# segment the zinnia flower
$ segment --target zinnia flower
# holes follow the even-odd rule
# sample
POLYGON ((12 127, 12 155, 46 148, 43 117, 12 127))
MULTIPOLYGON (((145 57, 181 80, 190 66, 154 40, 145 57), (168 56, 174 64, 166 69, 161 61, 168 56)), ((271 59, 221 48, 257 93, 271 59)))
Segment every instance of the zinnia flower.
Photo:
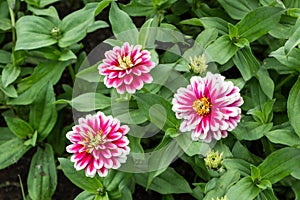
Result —
POLYGON ((129 141, 125 135, 129 132, 129 128, 126 124, 121 126, 119 120, 110 116, 106 116, 101 112, 99 112, 94 115, 88 115, 84 118, 78 120, 79 124, 74 126, 67 134, 67 138, 71 141, 71 145, 67 146, 66 151, 73 154, 70 161, 74 162, 74 167, 78 170, 85 169, 86 176, 90 177, 94 177, 97 171, 100 177, 104 177, 107 175, 110 168, 115 169, 119 168, 121 164, 125 162, 130 151, 130 148, 128 147, 129 141))
POLYGON ((213 74, 208 71, 206 77, 202 78, 197 76, 193 76, 190 81, 190 85, 185 88, 179 88, 174 96, 172 103, 173 105, 172 109, 175 112, 178 119, 183 119, 179 128, 181 132, 193 131, 191 135, 193 140, 199 140, 209 142, 213 139, 219 140, 227 136, 227 131, 232 131, 240 120, 241 116, 241 109, 238 107, 243 104, 243 100, 239 92, 240 90, 230 81, 224 81, 226 78, 218 74, 213 74))
POLYGON ((142 50, 142 46, 138 45, 134 46, 130 45, 126 42, 122 47, 115 46, 112 50, 105 52, 105 58, 98 68, 100 74, 105 76, 104 80, 104 84, 109 88, 113 87, 116 88, 118 93, 122 94, 125 92, 132 94, 141 89, 144 85, 144 83, 151 83, 153 80, 152 76, 149 73, 151 69, 155 67, 155 63, 149 60, 151 59, 150 52, 146 50, 142 50))

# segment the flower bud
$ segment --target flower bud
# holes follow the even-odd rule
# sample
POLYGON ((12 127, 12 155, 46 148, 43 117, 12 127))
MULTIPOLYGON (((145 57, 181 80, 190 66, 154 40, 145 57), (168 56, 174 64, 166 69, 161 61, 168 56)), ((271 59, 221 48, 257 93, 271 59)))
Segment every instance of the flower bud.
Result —
POLYGON ((220 155, 218 151, 214 152, 213 150, 211 151, 207 154, 206 158, 204 158, 205 164, 209 169, 217 170, 221 169, 223 160, 222 162, 223 151, 220 155))
POLYGON ((198 57, 194 56, 194 60, 192 57, 189 57, 190 61, 189 68, 189 70, 195 74, 201 75, 205 75, 205 73, 207 70, 208 64, 207 66, 205 56, 203 53, 202 55, 198 57))

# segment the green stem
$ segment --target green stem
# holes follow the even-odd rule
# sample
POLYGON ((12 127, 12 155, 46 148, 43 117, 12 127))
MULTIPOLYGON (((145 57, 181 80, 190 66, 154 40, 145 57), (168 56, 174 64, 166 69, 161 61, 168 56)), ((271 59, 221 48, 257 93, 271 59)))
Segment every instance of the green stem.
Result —
POLYGON ((74 84, 75 81, 75 72, 72 65, 69 65, 68 67, 70 75, 74 84))
POLYGON ((20 185, 22 194, 23 200, 26 200, 26 198, 23 185, 22 180, 20 175, 18 174, 20 185))
POLYGON ((9 6, 9 10, 11 21, 12 37, 13 50, 14 52, 14 49, 16 41, 16 37, 15 24, 15 16, 13 10, 9 5, 8 8, 9 6))
POLYGON ((279 90, 281 87, 289 81, 291 80, 289 79, 292 79, 295 75, 296 74, 291 74, 285 78, 275 87, 275 91, 279 90))

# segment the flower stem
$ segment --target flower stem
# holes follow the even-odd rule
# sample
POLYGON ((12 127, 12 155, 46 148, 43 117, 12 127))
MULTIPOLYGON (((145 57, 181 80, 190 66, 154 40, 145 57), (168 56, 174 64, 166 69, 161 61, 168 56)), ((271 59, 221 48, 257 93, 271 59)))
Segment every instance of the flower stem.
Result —
POLYGON ((279 90, 282 86, 295 76, 295 74, 291 74, 285 78, 275 87, 275 91, 279 90))
POLYGON ((8 5, 9 9, 9 10, 11 21, 12 37, 13 51, 15 46, 16 41, 16 37, 15 24, 15 18, 13 9, 8 5))

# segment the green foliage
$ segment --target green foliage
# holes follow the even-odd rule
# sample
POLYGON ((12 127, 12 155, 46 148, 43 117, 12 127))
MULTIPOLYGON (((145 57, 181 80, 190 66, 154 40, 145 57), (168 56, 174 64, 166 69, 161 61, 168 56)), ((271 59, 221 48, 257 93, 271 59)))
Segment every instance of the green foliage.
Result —
POLYGON ((54 155, 51 145, 47 144, 45 144, 45 148, 43 149, 39 147, 37 151, 34 155, 31 162, 30 167, 29 173, 27 178, 27 182, 29 195, 31 199, 51 199, 51 198, 55 191, 57 183, 57 179, 56 168, 55 164, 54 155))
MULTIPOLYGON (((27 176, 27 199, 51 199, 57 189, 57 169, 62 171, 72 183, 83 190, 75 200, 131 200, 141 196, 168 200, 177 199, 177 194, 184 194, 184 198, 211 200, 226 196, 230 200, 254 200, 300 199, 300 122, 300 60, 300 0, 214 0, 210 1, 174 0, 131 0, 125 5, 116 1, 106 0, 59 1, 55 0, 0 0, 0 107, 3 118, 0 129, 0 170, 16 163, 23 156, 29 157, 33 155, 27 176), (241 118, 236 128, 227 132, 228 136, 220 141, 204 142, 191 140, 191 131, 180 133, 180 121, 172 109, 172 100, 178 88, 187 86, 192 76, 205 76, 206 70, 215 73, 220 73, 238 87, 244 102, 241 108, 241 118), (112 116, 131 127, 128 134, 130 153, 120 169, 110 169, 108 175, 102 178, 97 175, 93 178, 86 177, 84 170, 77 171, 65 151, 68 144, 66 133, 72 129, 73 123, 77 124, 78 118, 99 111, 112 116), (131 45, 141 45, 142 50, 148 50, 151 54, 151 61, 155 63, 155 68, 150 71, 153 81, 134 94, 118 94, 115 89, 106 87, 107 79, 100 75, 98 67, 103 61, 105 51, 124 44, 126 41, 131 45), (219 169, 211 169, 204 159, 212 150, 217 151, 223 156, 219 169), (189 65, 198 58, 206 68, 203 74, 197 74, 189 65), (151 192, 139 194, 142 188, 151 192), (33 153, 25 154, 31 148, 33 153)), ((122 61, 130 65, 121 55, 115 65, 122 61)), ((115 78, 120 78, 121 74, 114 74, 115 78)))

